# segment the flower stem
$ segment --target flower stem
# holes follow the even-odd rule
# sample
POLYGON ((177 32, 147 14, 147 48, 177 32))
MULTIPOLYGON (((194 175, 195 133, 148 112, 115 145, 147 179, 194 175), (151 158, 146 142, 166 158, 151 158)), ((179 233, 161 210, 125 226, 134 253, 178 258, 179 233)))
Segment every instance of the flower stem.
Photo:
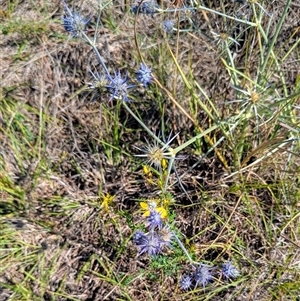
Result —
POLYGON ((85 39, 88 44, 92 47, 98 58, 100 62, 106 73, 109 80, 112 80, 112 78, 104 62, 102 57, 99 52, 94 42, 82 31, 81 33, 82 35, 85 39))
POLYGON ((131 115, 145 130, 150 136, 160 144, 163 146, 165 146, 165 143, 162 141, 150 130, 149 129, 136 115, 129 107, 125 101, 122 102, 122 103, 125 108, 131 115))

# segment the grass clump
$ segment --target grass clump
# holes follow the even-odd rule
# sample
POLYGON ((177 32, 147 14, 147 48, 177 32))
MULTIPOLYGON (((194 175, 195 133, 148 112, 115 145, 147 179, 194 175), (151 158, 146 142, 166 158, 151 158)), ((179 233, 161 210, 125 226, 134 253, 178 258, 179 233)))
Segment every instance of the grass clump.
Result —
POLYGON ((15 21, 17 20, 11 20, 11 21, 1 26, 2 34, 5 35, 12 35, 16 33, 20 35, 21 37, 25 39, 32 38, 33 35, 49 34, 50 32, 49 28, 48 27, 48 23, 44 22, 25 22, 21 20, 15 21))

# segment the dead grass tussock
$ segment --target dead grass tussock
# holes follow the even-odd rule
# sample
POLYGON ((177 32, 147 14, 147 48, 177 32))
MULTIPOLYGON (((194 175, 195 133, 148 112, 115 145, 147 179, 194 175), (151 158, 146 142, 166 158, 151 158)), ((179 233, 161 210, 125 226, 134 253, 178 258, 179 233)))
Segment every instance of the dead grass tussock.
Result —
MULTIPOLYGON (((81 205, 77 202, 60 200, 55 207, 41 208, 36 208, 36 213, 30 217, 36 223, 23 219, 7 219, 2 225, 2 230, 9 231, 7 248, 17 248, 20 252, 14 266, 11 261, 14 257, 7 253, 2 255, 2 260, 5 259, 11 262, 9 269, 5 269, 1 281, 6 283, 8 279, 11 285, 24 281, 24 271, 30 272, 31 278, 38 280, 31 288, 35 296, 42 297, 65 291, 75 298, 87 298, 91 296, 91 288, 94 292, 100 289, 104 293, 113 288, 104 281, 99 281, 99 274, 105 280, 107 271, 112 271, 117 257, 119 248, 124 242, 124 237, 128 236, 130 231, 124 222, 117 216, 103 216, 103 212, 87 205, 81 205), (58 219, 54 217, 65 213, 67 217, 58 219), (46 221, 50 227, 50 231, 45 229, 46 221), (117 228, 109 221, 113 219, 117 228), (40 220, 43 226, 36 224, 40 220), (63 210, 67 206, 71 209, 63 210), (98 273, 98 277, 92 275, 98 273)), ((118 264, 117 269, 121 273, 122 264, 118 264)))

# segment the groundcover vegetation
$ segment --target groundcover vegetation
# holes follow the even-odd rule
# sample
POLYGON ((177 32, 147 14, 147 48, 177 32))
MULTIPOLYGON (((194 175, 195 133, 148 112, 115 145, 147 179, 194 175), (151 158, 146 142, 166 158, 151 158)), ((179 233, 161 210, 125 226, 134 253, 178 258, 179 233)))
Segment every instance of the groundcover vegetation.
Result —
POLYGON ((300 290, 299 116, 300 104, 300 5, 298 1, 269 0, 219 1, 211 0, 137 1, 85 0, 79 1, 7 0, 0 2, 0 300, 258 300, 299 300, 300 290))

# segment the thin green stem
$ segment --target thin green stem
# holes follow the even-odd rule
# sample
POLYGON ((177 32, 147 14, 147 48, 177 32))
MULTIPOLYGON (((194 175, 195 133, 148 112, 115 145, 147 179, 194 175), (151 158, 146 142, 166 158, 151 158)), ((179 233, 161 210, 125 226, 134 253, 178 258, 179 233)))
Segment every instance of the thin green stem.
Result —
POLYGON ((175 160, 175 156, 173 155, 169 160, 168 168, 167 172, 167 176, 165 180, 163 191, 165 194, 167 189, 168 183, 168 182, 172 168, 175 160))
POLYGON ((165 146, 165 143, 161 140, 143 123, 129 107, 125 101, 122 101, 122 103, 125 108, 131 115, 144 129, 153 139, 157 141, 160 145, 165 146))
POLYGON ((284 20, 286 16, 291 3, 291 0, 288 0, 281 15, 281 17, 277 26, 276 25, 276 30, 274 35, 272 39, 267 52, 265 56, 264 57, 264 61, 260 69, 260 74, 263 74, 268 62, 270 56, 273 51, 273 49, 274 45, 278 38, 278 36, 281 30, 284 20))
POLYGON ((176 241, 180 247, 187 257, 190 262, 194 264, 196 263, 196 264, 198 263, 194 261, 189 254, 185 247, 176 234, 173 231, 171 232, 176 241))
POLYGON ((228 19, 234 20, 234 21, 242 23, 247 25, 256 27, 258 25, 255 23, 244 20, 233 17, 229 15, 227 15, 221 12, 216 11, 212 9, 206 7, 199 4, 197 4, 197 8, 201 10, 207 11, 212 13, 215 14, 222 16, 228 19))
POLYGON ((112 78, 102 58, 102 57, 99 52, 94 42, 82 31, 81 33, 84 38, 91 47, 92 47, 98 58, 108 77, 110 81, 111 79, 112 81, 112 78))
POLYGON ((181 145, 174 149, 173 150, 174 154, 176 154, 181 151, 181 150, 185 148, 196 141, 197 139, 201 138, 206 135, 218 128, 219 128, 219 124, 215 124, 217 125, 214 125, 208 129, 197 135, 181 145))

